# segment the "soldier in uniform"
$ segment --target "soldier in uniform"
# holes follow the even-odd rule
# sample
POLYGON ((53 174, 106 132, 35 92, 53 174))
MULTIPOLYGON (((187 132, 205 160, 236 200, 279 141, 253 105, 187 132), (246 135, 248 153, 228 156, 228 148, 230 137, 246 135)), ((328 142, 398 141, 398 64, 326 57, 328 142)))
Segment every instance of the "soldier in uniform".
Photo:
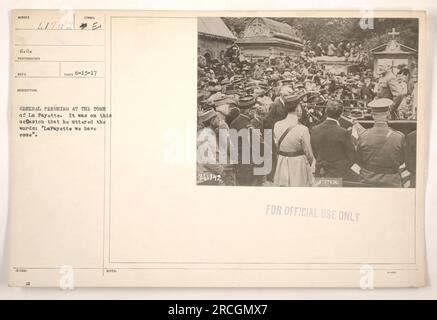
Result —
POLYGON ((389 64, 385 64, 381 66, 381 73, 382 77, 379 81, 379 85, 378 89, 377 98, 385 98, 393 100, 393 104, 390 109, 391 118, 396 120, 397 116, 397 110, 403 98, 402 89, 396 77, 393 73, 389 64))
POLYGON ((400 165, 404 163, 405 145, 405 138, 404 134, 398 131, 394 130, 388 126, 388 115, 390 108, 393 104, 392 100, 385 98, 380 99, 376 99, 367 105, 372 108, 372 114, 375 121, 374 127, 366 130, 359 136, 357 144, 357 164, 361 167, 360 174, 365 182, 373 185, 376 187, 402 187, 399 169, 400 165))
MULTIPOLYGON (((237 147, 238 149, 238 164, 235 165, 236 173, 236 184, 240 186, 251 186, 254 182, 253 167, 253 163, 243 163, 243 147, 248 145, 250 146, 251 141, 250 137, 250 133, 249 129, 253 126, 251 125, 252 117, 252 109, 255 105, 255 98, 252 96, 248 96, 239 98, 238 106, 240 113, 238 117, 230 123, 230 128, 236 130, 241 133, 240 130, 247 129, 247 134, 239 138, 237 147)), ((245 151, 249 151, 249 155, 251 154, 250 150, 245 151)))

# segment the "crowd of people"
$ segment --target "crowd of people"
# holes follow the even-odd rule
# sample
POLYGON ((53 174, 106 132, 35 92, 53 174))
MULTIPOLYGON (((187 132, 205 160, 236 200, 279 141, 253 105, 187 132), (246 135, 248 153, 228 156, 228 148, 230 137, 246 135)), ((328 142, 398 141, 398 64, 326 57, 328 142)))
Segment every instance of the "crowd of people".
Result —
MULTIPOLYGON (((335 48, 330 44, 325 50, 319 43, 314 47, 306 41, 303 50, 297 57, 290 57, 283 54, 257 59, 245 57, 236 44, 232 46, 217 59, 207 60, 204 56, 198 55, 198 147, 205 143, 205 131, 219 140, 219 131, 260 130, 262 144, 271 143, 271 156, 273 163, 271 173, 264 175, 255 175, 252 169, 258 165, 254 163, 198 163, 198 184, 305 186, 313 186, 316 177, 329 177, 378 186, 402 186, 398 170, 404 162, 414 175, 415 169, 407 150, 412 150, 411 144, 415 141, 415 136, 407 137, 385 125, 388 119, 415 119, 414 101, 415 87, 411 74, 406 66, 398 66, 399 72, 394 74, 390 65, 382 66, 380 75, 374 77, 373 73, 361 59, 355 60, 355 72, 331 73, 315 57, 319 55, 342 55, 348 58, 355 57, 355 52, 364 52, 362 47, 353 43, 339 43, 335 48), (372 129, 364 130, 355 119, 367 114, 383 126, 375 125, 372 129), (390 132, 388 141, 374 138, 373 130, 378 137, 385 131, 390 132), (340 124, 346 113, 351 121, 349 125, 340 124), (272 130, 272 141, 266 138, 266 130, 272 130), (362 168, 357 171, 350 170, 354 162, 362 168), (374 151, 381 148, 381 144, 390 155, 374 151)), ((236 147, 239 155, 243 152, 240 141, 236 147)))
POLYGON ((334 41, 330 41, 329 44, 323 44, 320 42, 314 44, 309 40, 304 42, 303 48, 303 52, 308 55, 317 57, 319 56, 340 57, 344 57, 346 61, 349 61, 355 63, 361 63, 366 64, 369 60, 369 54, 367 49, 366 51, 361 43, 357 43, 353 41, 340 41, 336 44, 334 41))

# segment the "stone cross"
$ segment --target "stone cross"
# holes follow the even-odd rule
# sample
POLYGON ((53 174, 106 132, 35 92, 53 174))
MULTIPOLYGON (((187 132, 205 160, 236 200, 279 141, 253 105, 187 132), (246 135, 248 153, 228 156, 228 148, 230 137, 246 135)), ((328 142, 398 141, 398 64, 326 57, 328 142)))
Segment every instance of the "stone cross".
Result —
POLYGON ((388 35, 392 36, 392 39, 394 39, 396 35, 397 35, 401 34, 398 32, 397 33, 395 28, 392 28, 392 32, 389 32, 388 35))

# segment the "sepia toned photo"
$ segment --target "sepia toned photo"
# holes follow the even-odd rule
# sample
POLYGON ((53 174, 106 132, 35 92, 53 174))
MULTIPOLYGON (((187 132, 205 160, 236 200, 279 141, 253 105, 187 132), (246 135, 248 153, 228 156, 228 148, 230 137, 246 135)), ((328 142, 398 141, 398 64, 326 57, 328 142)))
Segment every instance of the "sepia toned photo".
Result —
POLYGON ((420 287, 427 284, 424 223, 429 111, 427 91, 429 71, 426 12, 422 11, 239 11, 37 10, 13 10, 10 14, 10 156, 8 285, 15 287, 55 287, 66 289, 81 287, 236 287, 245 288, 328 287, 369 288, 420 287))
POLYGON ((417 99, 418 51, 418 19, 400 18, 338 18, 198 17, 197 113, 197 185, 245 186, 415 188, 416 174, 416 128, 417 99))

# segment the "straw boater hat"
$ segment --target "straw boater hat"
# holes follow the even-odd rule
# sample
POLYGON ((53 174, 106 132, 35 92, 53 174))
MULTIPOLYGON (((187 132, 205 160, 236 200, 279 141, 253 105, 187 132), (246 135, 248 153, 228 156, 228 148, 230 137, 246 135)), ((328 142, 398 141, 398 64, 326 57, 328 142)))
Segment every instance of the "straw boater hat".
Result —
POLYGON ((304 96, 307 94, 304 94, 294 93, 289 95, 288 95, 284 97, 284 101, 287 105, 287 103, 291 104, 295 104, 299 103, 300 99, 304 96))

